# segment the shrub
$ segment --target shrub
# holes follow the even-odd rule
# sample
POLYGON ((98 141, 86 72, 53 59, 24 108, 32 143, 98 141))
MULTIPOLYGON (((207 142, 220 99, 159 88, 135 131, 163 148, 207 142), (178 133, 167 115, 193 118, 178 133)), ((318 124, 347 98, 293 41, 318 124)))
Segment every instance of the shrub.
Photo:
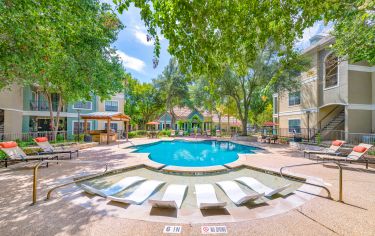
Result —
POLYGON ((128 138, 132 138, 136 137, 136 131, 132 131, 128 133, 128 138))
POLYGON ((59 133, 56 137, 56 142, 64 142, 65 140, 64 135, 60 134, 59 133))
POLYGON ((318 145, 320 145, 322 140, 321 138, 321 134, 319 132, 316 136, 316 140, 318 145))
POLYGON ((27 155, 37 155, 38 152, 42 152, 43 150, 40 148, 23 148, 24 153, 27 155))
POLYGON ((136 131, 135 131, 137 136, 144 136, 148 133, 147 132, 146 130, 138 130, 136 131))
POLYGON ((163 130, 159 132, 159 135, 162 136, 168 136, 168 137, 171 135, 171 131, 169 130, 163 130))
POLYGON ((128 138, 130 138, 141 137, 146 136, 147 132, 146 130, 138 130, 136 131, 132 131, 128 133, 128 138))
MULTIPOLYGON (((79 137, 79 142, 83 142, 84 141, 84 137, 85 135, 84 134, 80 134, 79 137)), ((76 141, 78 139, 78 135, 74 135, 74 139, 72 140, 76 141)))
POLYGON ((0 149, 0 160, 5 159, 6 158, 6 154, 2 151, 0 149))
POLYGON ((31 137, 28 141, 23 141, 19 139, 17 139, 15 140, 18 145, 18 146, 22 148, 23 147, 31 146, 35 146, 35 144, 33 140, 32 139, 31 137))

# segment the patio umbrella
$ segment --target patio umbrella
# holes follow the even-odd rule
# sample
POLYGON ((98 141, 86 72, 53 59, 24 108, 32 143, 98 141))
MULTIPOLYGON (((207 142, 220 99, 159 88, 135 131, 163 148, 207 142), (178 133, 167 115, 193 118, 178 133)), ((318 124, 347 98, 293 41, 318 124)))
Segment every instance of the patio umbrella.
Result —
POLYGON ((265 122, 263 125, 264 127, 268 127, 277 126, 278 124, 271 121, 267 121, 269 122, 265 122))
POLYGON ((157 125, 160 123, 156 121, 152 121, 145 124, 148 125, 157 125))
POLYGON ((146 125, 150 125, 152 127, 154 128, 150 128, 153 130, 156 129, 156 126, 159 125, 159 122, 155 121, 151 121, 151 122, 146 123, 146 125))

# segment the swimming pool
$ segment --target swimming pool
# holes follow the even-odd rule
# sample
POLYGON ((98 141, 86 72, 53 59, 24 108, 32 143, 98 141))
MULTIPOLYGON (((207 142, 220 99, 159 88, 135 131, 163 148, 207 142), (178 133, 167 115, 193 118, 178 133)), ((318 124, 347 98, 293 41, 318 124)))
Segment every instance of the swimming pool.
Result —
POLYGON ((150 153, 149 158, 154 161, 168 165, 190 167, 199 167, 221 165, 232 162, 238 159, 238 154, 250 154, 260 149, 255 147, 238 144, 226 141, 161 141, 156 143, 136 146, 136 153, 150 153))

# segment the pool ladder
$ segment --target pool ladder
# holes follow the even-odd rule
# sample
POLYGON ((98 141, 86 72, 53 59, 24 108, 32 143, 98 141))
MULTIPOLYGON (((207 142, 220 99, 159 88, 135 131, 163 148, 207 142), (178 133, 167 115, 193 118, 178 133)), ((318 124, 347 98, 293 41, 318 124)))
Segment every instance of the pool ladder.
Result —
MULTIPOLYGON (((87 161, 67 160, 57 160, 59 161, 53 160, 43 160, 33 167, 33 184, 32 205, 36 204, 37 200, 37 195, 38 175, 38 170, 41 165, 47 163, 58 162, 58 163, 79 164, 88 164, 99 163, 103 164, 101 162, 91 161, 87 161)), ((49 200, 51 197, 51 193, 55 190, 57 189, 68 185, 77 183, 95 178, 103 175, 107 172, 108 168, 108 163, 104 163, 105 167, 104 171, 97 174, 92 174, 75 178, 72 178, 75 180, 54 187, 49 190, 47 194, 46 200, 49 200)))
MULTIPOLYGON (((342 170, 343 170, 341 164, 337 162, 333 161, 325 161, 321 162, 315 163, 310 163, 293 165, 285 166, 281 167, 279 172, 282 178, 286 179, 288 178, 284 176, 283 171, 284 169, 288 168, 305 166, 318 165, 329 163, 335 164, 338 166, 339 170, 339 202, 343 202, 343 186, 342 175, 343 177, 342 170)), ((326 186, 312 183, 306 182, 302 180, 292 178, 294 179, 292 180, 299 182, 309 185, 322 188, 323 189, 327 191, 328 197, 326 198, 333 200, 332 196, 331 198, 331 193, 329 189, 326 186)))

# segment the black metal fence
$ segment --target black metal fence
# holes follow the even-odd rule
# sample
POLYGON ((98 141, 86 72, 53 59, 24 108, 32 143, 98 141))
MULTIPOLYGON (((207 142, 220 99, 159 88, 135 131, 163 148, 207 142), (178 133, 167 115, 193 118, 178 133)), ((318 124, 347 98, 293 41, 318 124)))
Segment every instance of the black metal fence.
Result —
POLYGON ((51 132, 53 131, 41 131, 39 132, 35 132, 15 133, 0 133, 0 141, 32 141, 32 139, 39 137, 46 137, 51 141, 59 140, 60 141, 68 140, 67 132, 65 131, 51 132))
POLYGON ((375 133, 353 133, 347 132, 340 130, 333 130, 320 132, 318 129, 313 129, 301 128, 297 130, 290 129, 286 128, 269 128, 264 128, 254 129, 250 131, 250 134, 265 135, 276 135, 281 138, 293 139, 296 141, 306 141, 316 143, 327 141, 338 140, 345 140, 349 144, 356 145, 360 143, 375 144, 375 133))

